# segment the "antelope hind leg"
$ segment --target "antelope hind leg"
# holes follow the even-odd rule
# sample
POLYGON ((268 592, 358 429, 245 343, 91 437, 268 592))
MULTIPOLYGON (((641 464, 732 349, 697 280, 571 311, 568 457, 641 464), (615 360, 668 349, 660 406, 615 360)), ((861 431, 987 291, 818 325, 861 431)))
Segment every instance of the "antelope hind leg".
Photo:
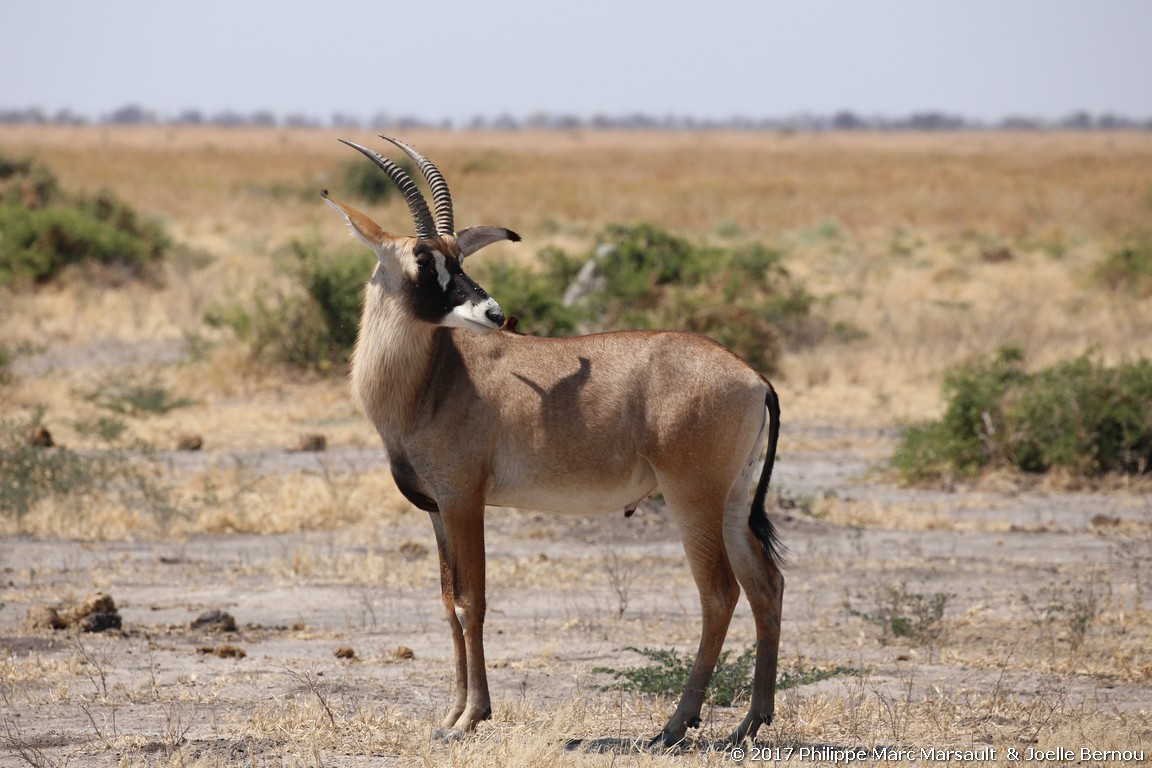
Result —
POLYGON ((733 743, 754 738, 761 724, 772 723, 781 625, 784 579, 779 567, 750 528, 748 520, 749 509, 745 494, 735 490, 729 502, 724 528, 725 541, 733 569, 749 601, 755 622, 757 639, 753 689, 748 713, 728 740, 733 743))
POLYGON ((702 612, 702 627, 700 645, 679 704, 660 734, 652 739, 652 743, 672 747, 683 741, 687 727, 698 727, 706 691, 722 648, 731 617, 741 592, 728 561, 722 531, 722 512, 719 505, 705 503, 686 505, 678 502, 675 491, 666 489, 665 493, 679 525, 691 572, 699 592, 702 612), (716 513, 708 512, 710 505, 716 513), (692 510, 689 514, 678 510, 692 510))

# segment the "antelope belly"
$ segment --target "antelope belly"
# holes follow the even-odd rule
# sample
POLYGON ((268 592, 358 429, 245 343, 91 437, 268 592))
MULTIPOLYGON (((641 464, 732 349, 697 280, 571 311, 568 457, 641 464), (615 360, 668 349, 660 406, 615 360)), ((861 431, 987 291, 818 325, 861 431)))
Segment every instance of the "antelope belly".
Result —
POLYGON ((633 507, 654 491, 658 483, 653 469, 645 460, 627 470, 598 477, 561 473, 541 477, 518 473, 514 476, 506 476, 494 484, 487 498, 488 505, 574 514, 603 514, 617 512, 633 507))

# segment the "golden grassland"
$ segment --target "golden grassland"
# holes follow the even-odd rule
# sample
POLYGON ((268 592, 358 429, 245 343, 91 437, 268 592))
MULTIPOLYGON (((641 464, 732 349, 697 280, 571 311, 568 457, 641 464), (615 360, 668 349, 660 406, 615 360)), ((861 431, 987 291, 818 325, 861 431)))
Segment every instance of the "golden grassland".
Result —
MULTIPOLYGON (((430 537, 381 464, 356 464, 379 440, 350 404, 342 375, 304 374, 255 362, 235 340, 203 322, 206 309, 283 280, 283 247, 296 237, 341 244, 348 234, 317 194, 327 186, 338 199, 344 164, 364 161, 335 138, 380 146, 372 137, 323 130, 0 126, 0 153, 35 153, 73 190, 108 189, 163 222, 179 243, 159 285, 119 284, 79 270, 35 291, 0 292, 0 342, 17 351, 12 382, 0 385, 0 418, 42 409, 58 444, 87 451, 103 447, 83 426, 105 413, 89 397, 126 375, 155 382, 192 403, 164 414, 129 417, 126 443, 160 450, 161 457, 131 454, 133 488, 48 499, 0 531, 0 564, 36 540, 78 540, 77 551, 99 553, 90 569, 51 559, 4 570, 9 609, 74 593, 79 572, 95 587, 225 585, 237 601, 268 590, 334 589, 370 613, 413 602, 424 613, 390 615, 445 643, 430 537), (267 537, 279 554, 232 553, 224 566, 177 555, 173 565, 135 564, 135 540, 195 549, 198 537, 267 537), (326 434, 330 451, 303 470, 284 451, 312 431, 326 434), (202 433, 208 459, 198 462, 171 451, 179 435, 202 433)), ((1093 350, 1109 362, 1152 356, 1152 301, 1100 286, 1092 270, 1127 237, 1152 233, 1152 135, 1145 133, 788 134, 596 132, 418 133, 401 137, 434 158, 452 185, 459 226, 500 223, 523 234, 523 244, 494 246, 477 259, 512 259, 527 269, 546 244, 582 253, 606 223, 646 221, 714 243, 759 240, 785 251, 785 267, 820 298, 818 312, 864 331, 863 338, 788 349, 776 380, 786 416, 781 465, 802 454, 884 460, 892 426, 938 413, 941 371, 1011 342, 1038 366, 1093 350)), ((242 665, 214 661, 169 668, 186 638, 169 638, 161 621, 127 637, 52 640, 54 652, 0 658, 0 702, 30 719, 0 718, 0 745, 19 764, 175 765, 666 765, 669 757, 619 747, 660 728, 673 702, 593 690, 588 658, 618 665, 622 645, 694 645, 696 597, 673 535, 643 513, 627 524, 644 546, 603 557, 614 541, 598 530, 521 513, 491 521, 502 547, 488 564, 493 606, 529 617, 493 616, 508 632, 492 641, 493 679, 523 674, 524 689, 498 692, 495 718, 469 740, 447 745, 427 739, 447 698, 449 649, 420 647, 411 666, 392 659, 387 631, 370 621, 283 630, 294 639, 374 643, 356 665, 310 659, 300 647, 242 665), (73 739, 57 745, 30 726, 39 711, 73 739), (572 738, 617 740, 603 754, 565 749, 572 738), (634 606, 614 617, 622 580, 632 584, 634 606)), ((1152 744, 1147 692, 1152 676, 1152 620, 1146 559, 1152 528, 1147 496, 1120 483, 1084 500, 1075 523, 1048 512, 1042 499, 1068 489, 1042 485, 1035 519, 1012 518, 1017 479, 993 476, 974 492, 889 495, 860 489, 800 500, 785 627, 785 658, 861 667, 864 673, 783 692, 765 745, 963 744, 997 746, 996 764, 1007 764, 1006 747, 1131 749, 1152 744), (922 645, 896 643, 848 612, 892 588, 953 595, 942 633, 922 645)), ((369 211, 385 228, 408 232, 411 219, 400 201, 369 211)), ((707 717, 701 739, 721 738, 740 713, 719 708, 707 717)), ((699 750, 694 765, 732 765, 731 752, 699 750)), ((743 605, 728 647, 752 640, 743 605)))
MULTIPOLYGON (((531 269, 533 254, 547 243, 582 251, 604 224, 645 220, 697 238, 759 239, 787 251, 786 267, 826 303, 823 311, 868 333, 867 340, 794 350, 777 379, 789 416, 882 424, 932 414, 938 406, 938 373, 947 366, 1008 343, 1018 343, 1037 366, 1093 348, 1110 362, 1148 354, 1152 346, 1152 313, 1148 302, 1099 288, 1090 277, 1094 266, 1126 237, 1152 229, 1152 136, 1145 134, 864 134, 470 133, 430 132, 404 137, 436 159, 453 185, 459 224, 498 223, 519 230, 526 242, 485 252, 483 259, 514 259, 531 269)), ((294 237, 316 237, 333 244, 345 237, 341 224, 318 199, 319 188, 337 185, 343 164, 360 160, 327 130, 10 126, 0 128, 0 147, 10 154, 34 153, 57 171, 66 185, 83 189, 110 188, 140 209, 165 221, 190 252, 173 259, 165 287, 111 289, 79 280, 30 295, 6 296, 0 318, 7 339, 39 345, 81 344, 94 339, 175 339, 204 332, 203 312, 214 303, 246 297, 254 286, 278 280, 274 254, 294 237)), ((179 388, 231 393, 278 386, 284 372, 254 371, 225 348, 174 383, 179 388)), ((411 224, 401 201, 371 211, 388 228, 406 232, 411 224)), ((252 416, 266 423, 268 412, 254 407, 252 416)), ((32 399, 16 389, 18 403, 32 399)))

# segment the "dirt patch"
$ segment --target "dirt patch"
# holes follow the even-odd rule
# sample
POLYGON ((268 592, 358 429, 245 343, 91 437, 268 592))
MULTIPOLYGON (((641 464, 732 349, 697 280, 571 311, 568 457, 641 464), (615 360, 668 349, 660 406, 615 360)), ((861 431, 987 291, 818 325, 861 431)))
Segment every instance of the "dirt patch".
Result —
MULTIPOLYGON (((259 364, 235 340, 205 322, 205 312, 281 284, 280 248, 305 233, 344 243, 344 226, 321 205, 315 191, 348 159, 334 132, 38 125, 0 128, 6 142, 62 170, 65 183, 94 191, 110 185, 144 214, 163 217, 189 251, 172 255, 165 285, 108 288, 78 280, 0 300, 3 345, 15 356, 2 373, 6 419, 44 411, 44 451, 75 451, 95 482, 40 501, 4 530, 37 534, 0 538, 0 765, 267 766, 669 764, 643 747, 676 706, 673 700, 607 690, 594 668, 643 664, 627 646, 694 650, 700 614, 678 535, 656 502, 630 517, 566 518, 496 509, 489 513, 487 650, 496 711, 472 738, 446 745, 428 738, 452 698, 452 654, 430 526, 395 491, 373 429, 351 406, 342 377, 304 376, 259 364), (24 627, 31 606, 75 605, 96 589, 113 596, 121 627, 97 633, 24 627), (133 378, 154 382, 172 411, 120 416, 100 394, 133 378), (213 610, 231 615, 235 630, 219 632, 193 622, 213 610)), ((605 224, 644 221, 707 240, 727 231, 787 252, 787 268, 849 333, 844 340, 790 351, 778 384, 786 408, 774 512, 790 551, 781 670, 854 670, 779 694, 776 723, 761 730, 762 745, 840 750, 877 746, 993 749, 1000 764, 1015 750, 1139 749, 1152 743, 1149 581, 1152 503, 1138 491, 1075 493, 996 482, 942 492, 897 488, 869 469, 892 451, 893 431, 844 427, 888 425, 938 414, 940 372, 1005 344, 1020 345, 1037 366, 1095 349, 1108 360, 1128 360, 1152 351, 1152 305, 1085 279, 1121 236, 1144 228, 1150 140, 1146 134, 709 135, 709 163, 684 163, 699 137, 666 133, 435 132, 405 137, 443 162, 469 219, 514 224, 527 242, 484 257, 530 266, 548 244, 584 253, 605 224)), ((734 755, 714 747, 742 716, 742 708, 710 707, 694 737, 692 765, 732 766, 734 755)), ((726 647, 738 653, 754 639, 749 611, 739 606, 726 647)), ((815 761, 782 751, 757 754, 797 764, 815 761)))
MULTIPOLYGON (((125 754, 194 765, 274 765, 315 759, 325 765, 404 764, 462 759, 469 748, 434 744, 427 736, 451 697, 451 645, 438 594, 438 574, 426 518, 414 511, 376 526, 297 534, 195 536, 179 541, 89 543, 15 538, 0 543, 4 583, 0 613, 1 683, 9 708, 0 737, 9 748, 51 761, 116 766, 125 754), (123 624, 118 632, 99 635, 29 628, 20 620, 34 604, 75 602, 76 584, 95 585, 112 595, 123 624)), ((791 552, 781 666, 843 664, 859 673, 780 693, 777 723, 761 735, 770 743, 1018 745, 1028 742, 1081 746, 1066 730, 1076 720, 1134 748, 1152 733, 1152 637, 1146 557, 1152 514, 1147 500, 1123 494, 949 493, 905 489, 861 479, 887 448, 885 432, 838 432, 830 449, 822 426, 792 425, 798 443, 816 447, 782 453, 776 516, 791 552), (893 631, 893 620, 936 622, 933 631, 914 636, 893 631), (861 509, 888 524, 861 526, 834 522, 861 509), (919 616, 936 598, 940 616, 919 616)), ((593 666, 624 667, 643 661, 625 646, 694 649, 699 609, 676 532, 657 503, 648 502, 632 518, 564 518, 504 510, 490 510, 488 652, 497 718, 481 727, 477 743, 541 738, 630 745, 657 730, 674 703, 601 690, 593 666)), ((699 734, 703 745, 735 725, 740 709, 713 708, 699 734)), ((749 611, 741 604, 733 621, 727 647, 742 650, 754 638, 749 611)), ((582 751, 560 751, 579 763, 582 751)))

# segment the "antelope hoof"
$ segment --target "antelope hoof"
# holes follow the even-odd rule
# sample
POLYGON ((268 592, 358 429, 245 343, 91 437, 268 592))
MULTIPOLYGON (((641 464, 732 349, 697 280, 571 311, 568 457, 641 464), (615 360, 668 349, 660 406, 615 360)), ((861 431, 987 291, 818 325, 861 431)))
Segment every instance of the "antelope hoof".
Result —
POLYGON ((446 744, 463 740, 467 734, 464 731, 456 728, 438 727, 432 731, 431 738, 436 741, 439 741, 446 744))
POLYGON ((685 733, 683 730, 678 734, 666 727, 661 732, 649 741, 649 746, 666 750, 677 749, 682 749, 685 745, 685 733))
POLYGON ((757 717, 749 714, 740 725, 726 740, 729 746, 735 746, 747 741, 754 740, 761 724, 771 724, 773 718, 770 714, 757 717))
POLYGON ((450 725, 446 724, 434 731, 433 736, 445 742, 458 741, 472 733, 480 722, 491 719, 492 711, 490 707, 485 707, 476 714, 466 710, 450 725))

